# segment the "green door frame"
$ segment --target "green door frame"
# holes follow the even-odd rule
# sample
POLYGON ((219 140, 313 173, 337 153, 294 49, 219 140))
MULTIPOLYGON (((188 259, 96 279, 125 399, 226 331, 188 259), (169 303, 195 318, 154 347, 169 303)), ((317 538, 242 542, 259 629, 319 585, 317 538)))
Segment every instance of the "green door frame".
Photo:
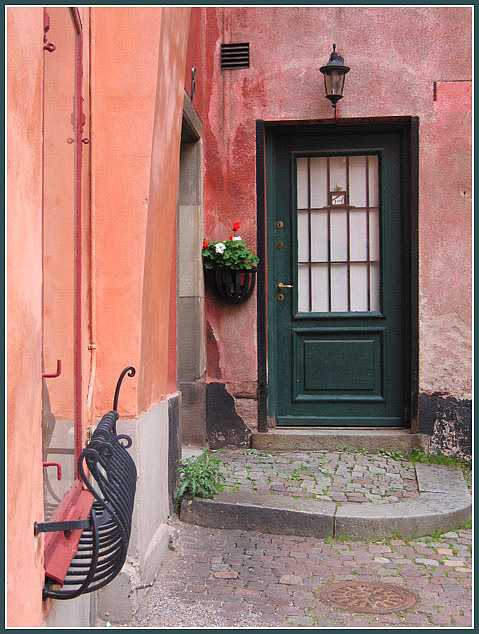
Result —
POLYGON ((268 400, 274 399, 274 385, 268 385, 268 355, 272 342, 268 342, 267 265, 267 215, 266 186, 268 176, 266 172, 266 152, 270 150, 275 132, 287 129, 292 134, 313 126, 316 133, 322 129, 331 134, 398 132, 401 138, 402 211, 409 209, 409 214, 403 213, 405 251, 403 261, 405 269, 404 279, 407 286, 404 293, 408 304, 403 311, 406 316, 404 327, 405 339, 408 344, 404 347, 406 375, 404 410, 404 421, 410 421, 413 432, 417 426, 419 370, 418 233, 418 211, 419 121, 418 117, 393 117, 386 118, 350 119, 306 121, 268 122, 260 120, 256 122, 256 172, 257 194, 257 252, 260 259, 257 278, 258 388, 258 430, 265 433, 268 428, 268 400))

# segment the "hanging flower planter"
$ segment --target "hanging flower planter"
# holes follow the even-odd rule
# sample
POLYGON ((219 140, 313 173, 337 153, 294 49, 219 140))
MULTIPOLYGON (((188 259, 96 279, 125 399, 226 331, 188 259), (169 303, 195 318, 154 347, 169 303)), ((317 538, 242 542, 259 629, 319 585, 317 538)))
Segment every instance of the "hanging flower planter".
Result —
POLYGON ((236 221, 233 225, 233 235, 223 242, 208 242, 204 239, 202 253, 206 279, 216 296, 223 301, 230 303, 240 303, 250 297, 254 289, 256 277, 256 265, 259 260, 250 250, 240 236, 236 236, 236 232, 241 226, 236 221))
POLYGON ((211 288, 217 297, 223 301, 230 303, 239 303, 244 301, 250 297, 254 290, 256 277, 256 266, 248 270, 237 270, 217 268, 209 269, 205 269, 208 281, 211 288))

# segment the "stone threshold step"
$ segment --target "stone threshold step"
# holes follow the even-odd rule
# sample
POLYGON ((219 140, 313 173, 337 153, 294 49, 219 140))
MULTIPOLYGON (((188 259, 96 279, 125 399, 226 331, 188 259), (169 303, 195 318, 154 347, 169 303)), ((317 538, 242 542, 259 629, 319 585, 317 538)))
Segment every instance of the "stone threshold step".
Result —
POLYGON ((359 450, 364 448, 368 453, 378 453, 380 449, 391 451, 401 451, 405 456, 416 447, 426 451, 429 436, 422 434, 410 433, 409 429, 399 428, 382 428, 370 427, 357 429, 353 428, 322 428, 318 429, 276 428, 271 429, 264 433, 256 432, 252 434, 251 446, 256 449, 270 451, 341 451, 346 447, 350 450, 359 450))
POLYGON ((222 492, 212 500, 199 498, 182 500, 179 519, 188 523, 220 529, 254 530, 264 533, 324 538, 329 536, 362 540, 390 538, 399 535, 405 538, 412 538, 433 533, 458 529, 471 518, 471 498, 461 471, 458 467, 416 464, 416 472, 420 494, 417 499, 387 504, 361 503, 336 504, 328 501, 312 501, 284 496, 256 495, 249 492, 222 492))

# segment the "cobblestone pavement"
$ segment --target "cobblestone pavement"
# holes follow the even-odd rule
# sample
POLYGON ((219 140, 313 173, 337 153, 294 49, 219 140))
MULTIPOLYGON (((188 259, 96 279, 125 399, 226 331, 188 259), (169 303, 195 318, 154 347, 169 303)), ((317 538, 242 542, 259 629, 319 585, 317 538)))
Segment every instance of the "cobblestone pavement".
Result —
POLYGON ((471 530, 467 529, 413 540, 392 539, 380 542, 353 542, 261 534, 256 532, 215 530, 185 524, 174 518, 171 523, 179 532, 179 544, 176 551, 169 551, 154 586, 143 599, 142 606, 129 626, 142 627, 279 627, 283 626, 340 627, 471 627, 471 530), (361 581, 391 583, 412 590, 419 598, 418 604, 409 611, 378 615, 353 613, 324 604, 316 598, 319 586, 339 581, 361 581))
POLYGON ((259 494, 282 495, 319 500, 331 500, 335 502, 360 502, 391 503, 419 496, 413 463, 385 455, 373 455, 360 452, 298 452, 286 454, 270 454, 252 449, 248 450, 222 452, 218 457, 226 463, 222 473, 226 476, 226 489, 254 492, 259 494))

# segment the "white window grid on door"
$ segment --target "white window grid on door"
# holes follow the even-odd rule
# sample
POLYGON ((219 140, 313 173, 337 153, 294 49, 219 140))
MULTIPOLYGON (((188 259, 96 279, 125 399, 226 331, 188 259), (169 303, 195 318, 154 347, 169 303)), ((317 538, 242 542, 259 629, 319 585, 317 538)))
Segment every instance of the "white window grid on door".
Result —
POLYGON ((298 308, 300 312, 364 312, 379 311, 379 268, 380 264, 379 229, 378 155, 350 155, 297 158, 298 308))

